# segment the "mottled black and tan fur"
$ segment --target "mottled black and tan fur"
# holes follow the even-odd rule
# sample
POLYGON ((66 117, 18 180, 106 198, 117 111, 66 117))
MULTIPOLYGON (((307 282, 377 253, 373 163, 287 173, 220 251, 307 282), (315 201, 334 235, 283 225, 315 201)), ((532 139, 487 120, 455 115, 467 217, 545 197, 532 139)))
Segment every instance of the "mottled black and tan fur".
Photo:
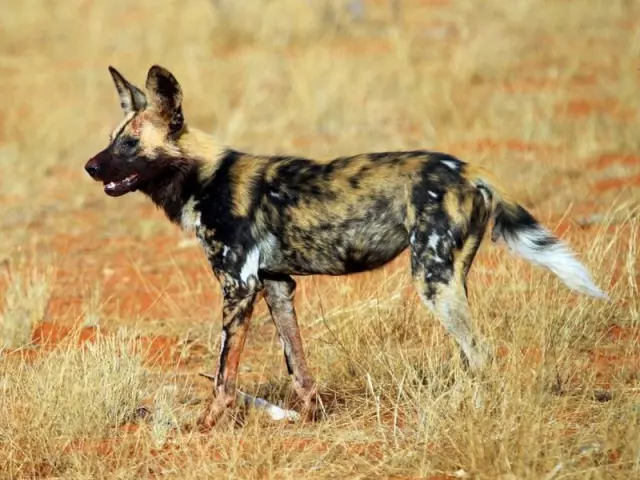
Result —
POLYGON ((110 68, 126 118, 113 132, 109 145, 84 166, 92 177, 105 183, 105 193, 115 197, 137 190, 147 194, 179 227, 196 232, 224 295, 221 351, 215 380, 214 398, 201 418, 202 425, 211 426, 234 401, 239 362, 254 305, 263 294, 283 345, 286 364, 297 393, 311 412, 316 408, 316 391, 305 358, 294 306, 295 285, 292 275, 340 275, 376 269, 410 248, 411 270, 417 292, 459 344, 472 371, 483 367, 488 357, 470 323, 465 280, 488 225, 493 218, 493 239, 504 239, 509 247, 529 260, 552 270, 571 288, 596 297, 606 298, 568 249, 509 196, 488 172, 449 155, 422 150, 403 152, 370 153, 321 161, 297 157, 252 155, 218 145, 212 137, 188 125, 183 117, 181 88, 172 74, 158 65, 149 70, 145 93, 131 84, 114 69, 110 68))

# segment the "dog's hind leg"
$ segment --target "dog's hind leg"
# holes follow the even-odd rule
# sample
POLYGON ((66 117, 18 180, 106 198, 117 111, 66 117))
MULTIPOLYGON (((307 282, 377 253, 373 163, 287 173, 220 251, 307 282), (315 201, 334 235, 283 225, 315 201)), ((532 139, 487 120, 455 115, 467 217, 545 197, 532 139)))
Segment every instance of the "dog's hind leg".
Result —
POLYGON ((435 212, 422 222, 418 221, 412 230, 410 240, 412 275, 415 285, 422 300, 434 313, 447 331, 457 342, 462 352, 465 365, 475 372, 482 370, 488 360, 484 342, 475 331, 472 325, 467 297, 466 278, 483 236, 489 219, 489 212, 483 195, 476 190, 468 193, 473 195, 467 204, 468 210, 467 215, 452 215, 445 209, 435 212), (456 222, 453 218, 466 220, 456 222))
POLYGON ((303 403, 308 417, 314 417, 318 412, 318 398, 314 380, 310 373, 305 357, 304 350, 294 306, 294 300, 296 283, 289 275, 271 275, 262 278, 266 302, 279 335, 283 349, 288 372, 292 377, 292 382, 294 390, 303 403))
POLYGON ((436 263, 426 260, 412 272, 416 288, 422 300, 437 317, 443 326, 458 344, 463 354, 463 359, 472 371, 479 371, 485 366, 486 356, 482 350, 479 337, 474 331, 471 322, 464 284, 452 263, 436 263))

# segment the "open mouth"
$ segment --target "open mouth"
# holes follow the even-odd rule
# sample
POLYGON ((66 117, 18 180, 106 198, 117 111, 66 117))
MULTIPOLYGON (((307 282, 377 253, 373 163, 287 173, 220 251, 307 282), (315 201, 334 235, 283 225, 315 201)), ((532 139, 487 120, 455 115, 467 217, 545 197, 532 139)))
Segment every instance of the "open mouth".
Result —
POLYGON ((138 182, 139 176, 137 173, 135 173, 128 176, 123 179, 118 181, 104 182, 104 190, 106 194, 113 197, 117 197, 125 194, 135 190, 138 182))

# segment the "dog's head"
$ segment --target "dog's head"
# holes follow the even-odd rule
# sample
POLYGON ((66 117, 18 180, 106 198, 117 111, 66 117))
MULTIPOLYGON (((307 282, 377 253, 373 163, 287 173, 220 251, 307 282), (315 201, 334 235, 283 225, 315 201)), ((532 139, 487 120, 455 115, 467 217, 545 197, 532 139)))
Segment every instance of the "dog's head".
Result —
POLYGON ((182 111, 182 92, 179 83, 169 71, 156 65, 151 67, 148 73, 144 92, 129 82, 113 67, 109 69, 117 90, 125 117, 112 133, 107 147, 92 158, 85 165, 85 170, 94 180, 103 182, 105 191, 109 196, 117 197, 161 181, 163 176, 170 175, 172 168, 171 158, 179 158, 180 152, 177 141, 185 128, 185 124, 182 111))

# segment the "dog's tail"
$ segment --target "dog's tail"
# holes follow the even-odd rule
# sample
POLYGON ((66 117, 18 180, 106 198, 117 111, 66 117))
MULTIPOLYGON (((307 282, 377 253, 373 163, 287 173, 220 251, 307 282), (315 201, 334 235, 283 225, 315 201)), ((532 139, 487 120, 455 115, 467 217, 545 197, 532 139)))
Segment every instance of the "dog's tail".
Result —
POLYGON ((532 263, 548 269, 554 273, 572 290, 597 298, 608 300, 608 296, 595 284, 585 266, 580 263, 568 246, 561 241, 535 219, 532 214, 520 205, 509 195, 507 191, 491 173, 484 169, 467 165, 464 176, 478 188, 485 189, 491 193, 494 224, 491 237, 494 242, 502 238, 513 253, 522 257, 532 263))

